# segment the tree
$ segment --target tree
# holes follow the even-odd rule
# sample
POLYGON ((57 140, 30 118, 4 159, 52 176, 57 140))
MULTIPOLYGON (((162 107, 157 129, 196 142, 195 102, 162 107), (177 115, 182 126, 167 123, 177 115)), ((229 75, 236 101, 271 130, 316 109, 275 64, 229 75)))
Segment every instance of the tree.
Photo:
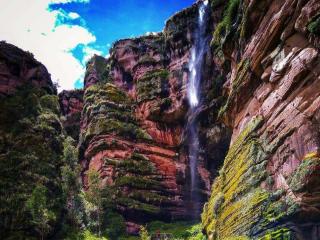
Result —
POLYGON ((64 165, 61 167, 62 181, 62 188, 65 196, 66 204, 66 208, 68 215, 68 220, 70 221, 73 228, 77 228, 82 223, 83 219, 82 212, 83 214, 83 209, 82 202, 80 194, 81 192, 80 171, 80 167, 78 163, 78 153, 75 141, 71 137, 67 137, 63 144, 64 149, 63 152, 63 161, 64 165))
POLYGON ((102 217, 103 211, 103 187, 101 184, 101 182, 99 174, 96 170, 91 169, 88 173, 88 189, 85 193, 85 199, 95 207, 97 218, 98 235, 100 238, 101 234, 102 217))
POLYGON ((147 227, 141 226, 139 234, 140 235, 140 239, 143 240, 150 240, 151 238, 146 228, 147 227))
POLYGON ((26 204, 26 208, 30 211, 32 218, 32 222, 35 226, 39 233, 41 237, 41 239, 44 239, 44 236, 49 232, 50 228, 49 222, 52 220, 55 220, 55 216, 53 212, 48 209, 47 200, 47 191, 46 187, 41 184, 36 186, 32 193, 30 198, 27 200, 26 204))

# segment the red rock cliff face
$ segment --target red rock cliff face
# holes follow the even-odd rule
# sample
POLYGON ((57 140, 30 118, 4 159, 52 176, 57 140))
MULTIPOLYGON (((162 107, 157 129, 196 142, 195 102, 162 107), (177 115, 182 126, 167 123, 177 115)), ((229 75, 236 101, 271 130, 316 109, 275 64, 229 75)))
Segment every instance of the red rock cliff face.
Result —
POLYGON ((34 86, 39 87, 46 89, 50 93, 56 93, 56 90, 52 83, 50 75, 44 65, 34 59, 33 55, 31 53, 27 53, 13 45, 0 41, 0 96, 5 96, 14 93, 17 87, 26 84, 30 84, 34 86))
MULTIPOLYGON (((188 105, 186 97, 186 89, 189 71, 188 66, 190 50, 193 42, 193 32, 196 25, 198 9, 197 4, 172 17, 166 24, 164 32, 153 35, 132 39, 124 39, 115 43, 108 59, 97 56, 93 57, 88 64, 85 79, 84 105, 82 115, 80 146, 80 156, 83 167, 83 178, 86 185, 88 170, 93 169, 99 172, 102 180, 106 185, 115 190, 114 201, 118 209, 126 218, 129 232, 137 232, 136 223, 140 224, 153 219, 171 220, 178 219, 191 219, 196 203, 190 201, 190 173, 185 132, 185 127, 192 116, 188 116, 188 105)), ((200 179, 200 203, 206 199, 209 192, 212 177, 216 174, 224 156, 229 142, 228 131, 223 124, 214 122, 217 107, 219 100, 217 99, 221 83, 214 78, 218 73, 212 63, 212 57, 209 50, 205 60, 202 87, 203 103, 197 117, 203 120, 199 122, 201 131, 202 147, 197 174, 200 179), (207 151, 214 151, 211 156, 207 156, 207 151)), ((208 26, 208 37, 211 31, 208 26)))
MULTIPOLYGON (((319 123, 320 113, 320 62, 319 53, 320 5, 319 1, 310 0, 256 1, 252 0, 240 2, 234 8, 235 15, 230 15, 233 26, 220 25, 226 32, 216 30, 213 46, 216 52, 221 51, 214 58, 216 64, 220 66, 222 72, 228 72, 224 95, 227 99, 220 111, 220 115, 224 122, 233 129, 231 145, 220 175, 215 181, 209 203, 205 207, 203 214, 203 224, 210 239, 225 239, 235 237, 258 239, 319 239, 320 214, 319 207, 320 127, 319 123)), ((216 8, 232 9, 230 3, 229 6, 213 6, 216 8)))

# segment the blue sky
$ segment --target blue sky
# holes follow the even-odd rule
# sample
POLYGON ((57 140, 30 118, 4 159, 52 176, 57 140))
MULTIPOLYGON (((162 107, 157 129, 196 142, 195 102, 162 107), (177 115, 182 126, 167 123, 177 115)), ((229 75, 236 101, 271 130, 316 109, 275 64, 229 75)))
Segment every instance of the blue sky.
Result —
POLYGON ((0 0, 0 32, 1 40, 5 40, 33 53, 37 59, 46 65, 54 81, 58 81, 61 89, 81 88, 85 69, 85 62, 94 54, 99 54, 106 57, 113 42, 119 39, 138 36, 151 32, 157 32, 163 29, 165 20, 178 11, 191 5, 195 0, 118 0, 30 0, 26 1, 14 0, 0 0), (6 24, 6 19, 10 19, 13 16, 19 16, 19 18, 15 18, 14 23, 6 24))

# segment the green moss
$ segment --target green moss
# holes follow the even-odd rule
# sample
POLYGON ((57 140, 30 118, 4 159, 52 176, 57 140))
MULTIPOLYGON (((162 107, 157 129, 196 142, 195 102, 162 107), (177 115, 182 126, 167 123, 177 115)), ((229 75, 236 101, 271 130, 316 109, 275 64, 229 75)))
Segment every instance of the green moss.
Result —
POLYGON ((159 77, 162 78, 168 78, 169 74, 168 70, 164 69, 155 69, 157 70, 153 70, 146 73, 140 80, 145 81, 151 80, 151 79, 159 77))
POLYGON ((309 32, 314 34, 320 36, 320 15, 319 15, 315 17, 311 20, 312 21, 308 23, 307 28, 309 32))
POLYGON ((214 237, 221 239, 235 238, 240 236, 249 238, 251 235, 251 229, 258 224, 262 216, 261 213, 267 205, 269 196, 268 192, 260 188, 258 183, 261 183, 265 177, 263 168, 258 166, 264 162, 265 156, 260 142, 254 136, 255 130, 260 126, 262 119, 258 117, 252 120, 241 133, 230 148, 225 160, 223 168, 220 172, 220 176, 215 181, 212 187, 212 193, 208 203, 205 205, 202 217, 202 223, 208 236, 214 237))
POLYGON ((215 8, 223 4, 224 3, 226 2, 223 0, 212 0, 211 2, 211 6, 214 11, 215 9, 215 8))
POLYGON ((116 199, 116 203, 119 205, 125 206, 126 208, 143 212, 149 214, 158 214, 160 211, 160 207, 152 205, 152 204, 143 203, 139 201, 126 197, 120 197, 116 199))
POLYGON ((224 10, 224 15, 221 22, 217 25, 213 34, 214 40, 213 44, 220 45, 222 40, 231 30, 232 25, 234 22, 236 18, 240 4, 240 0, 229 0, 225 12, 224 10))
POLYGON ((91 100, 101 98, 99 97, 104 97, 108 99, 110 101, 112 101, 116 103, 123 103, 123 104, 131 102, 127 95, 121 90, 113 84, 108 83, 106 84, 95 84, 87 88, 85 92, 84 99, 86 102, 91 100))
POLYGON ((87 64, 86 74, 95 72, 96 76, 97 75, 99 83, 103 83, 103 84, 112 82, 111 75, 110 77, 111 64, 109 60, 97 55, 94 55, 89 61, 87 64))
POLYGON ((152 174, 155 169, 155 168, 151 163, 149 160, 141 161, 132 159, 134 158, 127 159, 123 159, 119 160, 115 159, 110 159, 106 158, 105 160, 106 164, 109 164, 115 166, 119 171, 131 173, 135 173, 144 176, 142 175, 152 174))
POLYGON ((109 119, 101 118, 99 119, 93 119, 90 124, 86 132, 85 138, 89 138, 93 136, 98 135, 109 133, 116 134, 123 137, 131 139, 142 139, 149 140, 152 138, 146 133, 147 132, 136 125, 135 124, 122 122, 114 119, 109 119))
POLYGON ((300 164, 299 166, 290 177, 288 180, 289 185, 291 189, 295 192, 300 192, 304 191, 308 184, 312 183, 312 178, 318 170, 320 165, 320 158, 310 156, 309 158, 305 158, 300 164))
POLYGON ((259 238, 259 240, 290 240, 294 239, 293 236, 293 234, 291 230, 287 228, 283 227, 284 228, 278 228, 274 230, 267 232, 264 236, 259 238))
POLYGON ((138 80, 137 85, 137 89, 138 95, 137 99, 139 103, 140 102, 147 100, 151 100, 162 95, 167 91, 166 84, 168 83, 168 79, 169 73, 167 70, 163 69, 158 69, 146 73, 143 77, 138 80))
POLYGON ((267 225, 276 223, 284 217, 286 216, 286 206, 285 202, 281 201, 277 201, 271 202, 263 213, 263 226, 267 226, 267 225))
POLYGON ((168 200, 167 197, 154 192, 150 192, 149 190, 147 191, 135 191, 129 194, 128 197, 129 197, 136 200, 143 202, 155 204, 160 204, 167 201, 168 200))
POLYGON ((163 111, 164 111, 170 108, 172 104, 172 100, 169 96, 168 98, 165 98, 161 100, 160 105, 160 110, 163 111))
POLYGON ((123 186, 129 186, 138 189, 154 189, 161 190, 162 188, 162 186, 160 182, 150 179, 145 178, 140 176, 124 176, 117 178, 115 182, 115 185, 120 187, 123 186))
POLYGON ((250 68, 250 63, 249 59, 244 59, 239 63, 237 67, 237 71, 236 76, 232 83, 231 90, 231 92, 228 97, 224 105, 219 109, 218 116, 220 118, 227 112, 231 104, 238 92, 243 83, 246 78, 250 68))
POLYGON ((157 63, 158 61, 149 55, 145 54, 147 55, 143 55, 139 60, 137 64, 140 65, 153 65, 157 63))

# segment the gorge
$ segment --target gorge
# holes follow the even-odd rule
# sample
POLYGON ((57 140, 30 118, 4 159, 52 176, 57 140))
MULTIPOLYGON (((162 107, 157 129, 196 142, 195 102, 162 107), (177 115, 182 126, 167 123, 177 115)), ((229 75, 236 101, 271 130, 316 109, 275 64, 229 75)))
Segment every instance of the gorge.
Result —
POLYGON ((197 2, 168 19, 162 32, 139 37, 119 40, 114 43, 107 58, 96 55, 87 63, 83 89, 62 91, 58 94, 46 68, 30 54, 4 41, 0 43, 0 239, 90 239, 87 235, 99 239, 136 239, 144 226, 152 234, 158 229, 152 227, 155 221, 167 232, 177 223, 197 224, 195 230, 183 229, 184 235, 173 235, 185 239, 229 240, 234 239, 289 239, 320 240, 320 123, 320 3, 316 0, 227 0, 196 1, 197 2))
MULTIPOLYGON (((198 8, 198 19, 197 26, 193 33, 194 37, 194 42, 191 51, 190 55, 191 55, 188 66, 189 70, 189 77, 187 85, 187 95, 189 103, 190 108, 188 113, 189 117, 186 129, 188 136, 188 155, 190 168, 191 182, 191 200, 194 202, 198 202, 197 198, 198 180, 197 174, 198 164, 199 141, 198 132, 197 111, 201 97, 199 93, 202 75, 203 59, 205 53, 208 49, 208 40, 209 38, 206 34, 206 24, 208 13, 208 1, 200 2, 200 6, 198 8)), ((195 204, 194 209, 194 213, 195 217, 199 216, 202 206, 195 204)))

